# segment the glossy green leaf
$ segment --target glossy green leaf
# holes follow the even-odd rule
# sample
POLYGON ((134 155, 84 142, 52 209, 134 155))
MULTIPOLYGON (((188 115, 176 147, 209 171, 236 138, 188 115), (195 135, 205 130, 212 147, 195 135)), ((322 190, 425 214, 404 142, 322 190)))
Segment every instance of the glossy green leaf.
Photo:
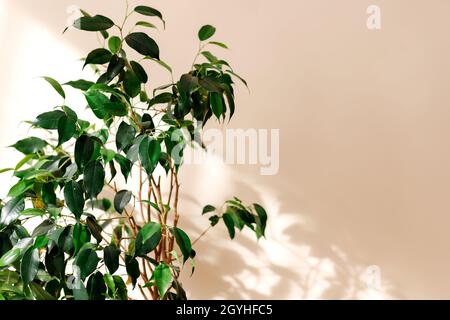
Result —
POLYGON ((65 184, 64 190, 64 196, 66 204, 70 210, 76 217, 78 219, 80 218, 84 211, 85 200, 84 198, 82 189, 79 183, 74 181, 70 181, 65 184))
POLYGON ((113 116, 121 116, 119 117, 126 116, 128 113, 128 111, 126 107, 123 103, 119 102, 109 102, 104 104, 104 110, 109 114, 113 116))
POLYGON ((228 46, 226 44, 219 42, 215 41, 211 41, 210 43, 209 41, 209 44, 218 46, 225 49, 228 49, 228 46))
POLYGON ((89 277, 86 288, 89 296, 89 300, 100 301, 105 300, 106 296, 107 289, 103 276, 101 272, 96 272, 89 277))
POLYGON ((140 26, 144 27, 157 29, 157 28, 154 24, 144 21, 139 21, 134 25, 139 26, 140 26))
POLYGON ((66 97, 65 93, 60 83, 54 79, 50 77, 43 77, 43 79, 47 81, 58 93, 58 94, 65 99, 66 97))
POLYGON ((158 245, 162 238, 162 234, 161 225, 153 222, 149 222, 139 231, 136 237, 135 246, 135 256, 144 256, 155 249, 158 245))
POLYGON ((80 90, 85 91, 89 90, 90 87, 96 83, 89 81, 81 79, 80 80, 72 81, 65 83, 64 85, 70 86, 73 88, 80 90))
POLYGON ((140 94, 141 90, 141 81, 133 71, 126 71, 124 75, 124 80, 123 80, 125 92, 132 98, 136 97, 140 94))
POLYGON ((109 29, 114 26, 114 22, 110 19, 104 16, 100 15, 97 15, 92 17, 88 16, 81 17, 78 19, 74 21, 73 26, 78 29, 86 31, 104 31, 109 29))
POLYGON ((14 248, 4 254, 0 259, 0 268, 2 268, 10 265, 14 263, 20 256, 20 249, 18 248, 14 248))
POLYGON ((99 259, 95 250, 88 248, 80 251, 74 261, 74 265, 76 265, 80 270, 80 275, 83 280, 85 279, 96 270, 99 260, 99 259))
POLYGON ((145 70, 142 66, 142 65, 135 61, 131 61, 130 64, 134 72, 138 78, 142 83, 147 83, 148 81, 148 76, 145 70))
POLYGON ((150 100, 149 104, 149 108, 157 104, 164 104, 172 102, 173 98, 173 94, 168 92, 164 92, 166 93, 162 93, 156 96, 152 99, 150 100))
POLYGON ((128 180, 128 176, 129 177, 131 172, 132 166, 133 165, 131 161, 125 157, 119 154, 116 154, 115 156, 115 160, 119 163, 121 170, 122 173, 126 181, 128 180))
POLYGON ((31 247, 24 255, 21 260, 21 267, 20 265, 21 275, 22 279, 25 286, 32 282, 36 276, 37 274, 40 261, 39 258, 39 253, 38 249, 32 248, 31 247))
POLYGON ((33 295, 36 300, 58 300, 38 284, 34 282, 31 282, 30 284, 30 288, 33 295))
POLYGON ((165 264, 160 264, 155 268, 154 275, 155 282, 158 289, 158 294, 159 292, 160 299, 163 299, 165 295, 170 288, 172 284, 173 278, 173 276, 169 266, 165 264))
POLYGON ((200 41, 204 41, 212 37, 215 33, 216 32, 216 28, 210 25, 205 25, 203 26, 202 26, 198 33, 198 37, 200 41))
POLYGON ((214 206, 210 205, 206 205, 203 209, 202 215, 203 213, 203 215, 211 212, 213 212, 217 209, 214 206))
POLYGON ((13 198, 8 202, 5 205, 1 210, 0 225, 5 225, 7 226, 17 219, 22 211, 24 210, 25 205, 23 197, 15 197, 17 198, 13 198))
POLYGON ((161 12, 151 7, 145 6, 138 6, 135 8, 135 12, 137 12, 143 15, 148 16, 154 16, 158 17, 163 23, 165 27, 165 22, 161 13, 161 12))
POLYGON ((129 275, 132 280, 133 288, 136 286, 137 280, 140 276, 139 264, 137 260, 133 257, 129 255, 126 255, 125 263, 126 267, 127 274, 129 275))
POLYGON ((62 116, 64 117, 61 117, 58 123, 58 145, 62 145, 64 143, 68 141, 74 136, 76 129, 76 119, 71 118, 67 116, 62 116))
POLYGON ((110 38, 108 42, 108 46, 110 50, 113 54, 117 54, 119 51, 121 47, 122 43, 120 38, 116 36, 114 36, 110 38))
POLYGON ((128 35, 125 39, 126 43, 132 48, 142 55, 151 57, 159 60, 159 48, 156 42, 145 33, 138 32, 136 33, 132 33, 128 35))
POLYGON ((223 216, 223 220, 225 225, 226 225, 228 231, 231 239, 234 239, 235 235, 235 227, 233 219, 230 214, 226 213, 223 216))
POLYGON ((224 111, 223 99, 221 95, 215 92, 211 92, 210 94, 210 98, 211 108, 215 116, 216 116, 219 120, 224 111))
POLYGON ((104 185, 105 173, 103 165, 98 161, 91 161, 86 167, 84 171, 84 182, 87 194, 90 197, 88 198, 95 199, 102 190, 104 185))
POLYGON ((34 186, 34 182, 32 181, 28 181, 22 180, 17 183, 10 189, 8 193, 8 197, 17 197, 23 195, 26 191, 30 189, 34 186))
POLYGON ((36 153, 40 151, 47 146, 47 142, 39 138, 35 137, 30 137, 25 139, 24 139, 17 142, 13 145, 10 147, 13 147, 20 152, 24 154, 29 154, 36 153))
POLYGON ((139 151, 139 157, 142 164, 148 175, 152 174, 158 164, 161 153, 161 148, 160 143, 156 140, 152 138, 147 137, 140 142, 139 151))
POLYGON ((76 254, 84 244, 88 242, 90 238, 90 236, 87 230, 86 226, 83 225, 79 223, 77 223, 73 228, 73 238, 72 236, 74 250, 74 254, 76 254))
POLYGON ((45 213, 45 211, 41 209, 31 208, 27 209, 26 209, 21 212, 20 215, 27 216, 43 216, 45 213))
POLYGON ((104 259, 103 257, 106 266, 111 274, 113 274, 118 270, 119 266, 119 259, 121 251, 119 250, 117 246, 113 245, 110 245, 104 248, 104 259))
POLYGON ((90 137, 86 135, 82 135, 76 141, 74 154, 76 165, 77 163, 78 168, 82 170, 91 159, 94 153, 94 142, 90 137))
POLYGON ((100 243, 103 239, 102 234, 103 228, 101 227, 93 216, 88 216, 86 219, 86 224, 91 234, 97 241, 97 243, 100 243))
POLYGON ((97 118, 101 119, 105 119, 108 114, 108 113, 105 109, 105 105, 110 103, 110 101, 107 96, 100 92, 96 90, 91 91, 91 90, 85 93, 85 97, 87 101, 89 106, 97 118))
POLYGON ((55 228, 55 224, 53 221, 49 220, 45 220, 35 228, 32 234, 32 237, 38 237, 43 235, 47 235, 48 232, 55 228))
POLYGON ((110 51, 101 47, 90 52, 87 57, 84 64, 83 69, 86 65, 93 64, 100 65, 108 63, 111 59, 112 55, 110 51))
POLYGON ((116 136, 116 143, 117 151, 120 152, 126 149, 133 141, 135 137, 136 133, 136 131, 134 127, 130 125, 125 122, 121 122, 118 129, 116 136))
POLYGON ((253 204, 254 208, 257 213, 256 224, 256 232, 258 239, 261 237, 265 236, 265 233, 267 221, 267 214, 264 208, 258 204, 253 204))
POLYGON ((117 55, 113 55, 107 69, 106 76, 107 82, 111 81, 122 72, 125 66, 125 60, 117 55))
POLYGON ((117 212, 121 214, 122 214, 124 210, 128 204, 131 200, 132 196, 132 192, 127 190, 121 190, 123 191, 119 191, 115 196, 114 201, 114 207, 117 212))
POLYGON ((174 236, 177 243, 183 255, 183 259, 185 263, 190 257, 192 250, 192 245, 189 236, 182 230, 178 228, 173 228, 172 227, 171 232, 174 236))
POLYGON ((56 111, 47 112, 42 114, 37 117, 33 124, 34 125, 41 128, 50 130, 54 130, 58 129, 58 126, 60 118, 66 114, 63 111, 59 110, 54 110, 56 111))

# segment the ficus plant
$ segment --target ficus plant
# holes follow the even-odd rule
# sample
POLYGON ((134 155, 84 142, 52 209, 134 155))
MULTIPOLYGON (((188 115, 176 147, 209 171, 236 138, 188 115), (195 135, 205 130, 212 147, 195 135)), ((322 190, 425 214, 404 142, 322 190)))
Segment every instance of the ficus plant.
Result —
MULTIPOLYGON (((151 31, 159 22, 164 28, 165 22, 159 10, 146 6, 139 6, 131 10, 128 4, 124 19, 119 25, 103 15, 91 15, 84 11, 72 26, 76 29, 99 34, 102 44, 86 56, 83 67, 93 67, 96 82, 80 79, 62 84, 50 77, 43 77, 61 97, 62 104, 28 122, 39 136, 31 136, 16 142, 12 147, 25 156, 13 167, 1 171, 13 173, 14 181, 6 198, 0 201, 0 299, 74 300, 128 300, 131 296, 157 300, 187 299, 179 279, 182 271, 194 272, 196 253, 194 247, 196 243, 179 225, 182 214, 179 209, 180 187, 179 174, 183 164, 183 152, 187 147, 206 148, 201 139, 201 128, 210 120, 225 122, 232 118, 235 110, 234 80, 245 81, 235 73, 227 62, 216 57, 207 48, 227 49, 227 45, 212 40, 216 30, 211 24, 201 27, 198 33, 200 44, 192 68, 177 80, 157 87, 149 94, 149 77, 141 62, 157 63, 173 76, 171 67, 161 60, 159 45, 144 30, 151 31), (69 86, 84 96, 87 106, 85 120, 66 104, 66 90, 69 86), (126 30, 131 17, 139 17, 130 30, 126 30), (134 191, 122 187, 132 183, 137 186, 134 191), (132 61, 131 55, 139 57, 132 61)), ((233 240, 236 232, 248 227, 259 238, 264 237, 267 220, 266 211, 259 204, 245 205, 238 197, 225 202, 219 209, 209 204, 199 213, 208 216, 212 226, 223 225, 233 240)))

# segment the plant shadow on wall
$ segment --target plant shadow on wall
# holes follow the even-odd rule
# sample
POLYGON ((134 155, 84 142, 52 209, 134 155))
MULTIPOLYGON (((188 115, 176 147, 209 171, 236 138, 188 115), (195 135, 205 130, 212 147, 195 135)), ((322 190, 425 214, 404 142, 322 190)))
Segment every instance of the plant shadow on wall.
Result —
MULTIPOLYGON (((235 111, 234 80, 246 83, 228 64, 207 50, 216 47, 227 49, 225 44, 211 40, 217 30, 211 25, 202 26, 198 32, 199 48, 190 71, 175 82, 171 67, 161 60, 159 45, 146 33, 134 29, 152 30, 157 26, 141 19, 128 29, 131 15, 157 20, 165 27, 165 22, 159 10, 146 6, 137 6, 131 11, 127 3, 125 19, 119 25, 103 15, 91 15, 84 11, 72 26, 77 29, 100 34, 105 45, 90 52, 84 60, 83 68, 93 66, 97 78, 96 82, 79 79, 62 84, 50 77, 42 77, 61 96, 62 104, 28 122, 40 137, 32 136, 18 141, 11 147, 24 154, 24 158, 12 168, 3 169, 0 173, 13 172, 16 181, 0 204, 0 299, 74 300, 126 300, 137 295, 146 299, 183 300, 188 298, 180 280, 181 273, 191 265, 194 273, 197 254, 190 236, 178 225, 184 217, 178 205, 181 193, 179 174, 183 163, 185 149, 196 143, 201 148, 206 148, 198 133, 209 120, 215 119, 220 122, 230 121, 235 111), (172 82, 161 86, 149 93, 146 85, 149 79, 143 65, 146 61, 154 63, 170 72, 172 82), (84 95, 91 117, 89 121, 66 105, 66 90, 69 86, 84 95), (140 54, 138 62, 130 58, 132 51, 140 54), (125 182, 127 189, 118 188, 125 182)), ((246 205, 235 196, 219 208, 209 205, 203 207, 203 215, 207 215, 212 228, 222 222, 231 238, 244 229, 251 229, 258 240, 266 235, 267 212, 259 204, 246 205)))
MULTIPOLYGON (((231 192, 237 192, 245 199, 256 199, 262 203, 270 213, 270 223, 266 232, 266 238, 257 243, 246 233, 240 234, 236 243, 231 247, 229 243, 221 241, 221 233, 208 233, 196 248, 201 258, 197 260, 197 269, 201 275, 201 279, 189 278, 188 274, 183 275, 184 281, 188 286, 194 299, 216 298, 263 299, 353 299, 402 297, 396 288, 378 274, 378 270, 372 270, 352 256, 341 250, 339 246, 316 226, 313 214, 300 214, 298 203, 300 199, 298 188, 289 188, 285 185, 273 185, 269 188, 261 187, 264 183, 264 178, 250 175, 247 169, 214 163, 209 165, 211 171, 220 172, 218 178, 224 185, 231 186, 229 190, 222 191, 221 196, 225 196, 231 192)), ((212 174, 202 166, 184 173, 184 179, 207 179, 212 174)), ((199 226, 193 214, 183 221, 183 226, 194 234, 200 234, 203 230, 203 226, 199 226)), ((200 196, 192 193, 188 201, 183 201, 187 212, 197 212, 201 204, 200 196)), ((218 231, 225 233, 225 227, 218 231)))

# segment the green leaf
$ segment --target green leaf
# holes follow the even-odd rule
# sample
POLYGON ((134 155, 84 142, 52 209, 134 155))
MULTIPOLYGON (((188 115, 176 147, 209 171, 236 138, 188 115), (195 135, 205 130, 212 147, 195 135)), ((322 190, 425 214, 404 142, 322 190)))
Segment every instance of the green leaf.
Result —
POLYGON ((39 138, 35 137, 31 137, 24 139, 17 142, 13 145, 10 147, 13 147, 20 152, 24 154, 29 154, 36 153, 40 151, 45 147, 47 146, 47 142, 39 138))
POLYGON ((71 118, 67 116, 62 116, 64 117, 61 117, 58 123, 58 146, 59 146, 68 141, 74 136, 76 129, 76 119, 71 118))
POLYGON ((114 207, 117 212, 121 214, 122 214, 124 210, 128 204, 131 200, 132 196, 132 192, 127 190, 122 190, 117 193, 114 199, 114 207))
POLYGON ((87 194, 92 199, 97 197, 102 190, 104 185, 105 173, 104 168, 100 161, 91 161, 86 167, 84 171, 84 182, 87 194))
POLYGON ((75 149, 74 153, 75 161, 79 169, 82 170, 91 159, 94 153, 94 151, 95 147, 94 142, 90 137, 86 135, 81 135, 77 140, 75 145, 75 149))
POLYGON ((78 266, 80 270, 80 275, 83 280, 85 279, 96 270, 99 259, 96 253, 96 251, 90 248, 86 248, 86 249, 81 250, 74 261, 74 265, 78 266))
POLYGON ((43 79, 45 79, 59 94, 60 95, 65 99, 66 97, 65 93, 60 83, 54 79, 49 77, 43 77, 43 79))
POLYGON ((131 61, 130 64, 134 72, 139 79, 142 83, 147 83, 148 81, 148 76, 145 70, 142 66, 142 65, 137 62, 133 61, 131 61))
POLYGON ((32 208, 28 208, 30 209, 26 209, 21 212, 20 215, 25 216, 43 216, 45 213, 45 211, 40 209, 32 208))
POLYGON ((93 50, 89 53, 85 61, 83 68, 87 65, 92 64, 98 64, 100 65, 108 63, 111 59, 112 55, 110 51, 106 49, 102 48, 101 48, 93 50))
POLYGON ((4 225, 8 226, 9 225, 18 218, 20 214, 24 209, 25 205, 24 200, 22 197, 15 197, 17 198, 13 198, 2 208, 0 218, 0 225, 4 225))
POLYGON ((30 189, 34 186, 34 182, 32 181, 26 180, 28 181, 23 180, 21 181, 20 181, 11 188, 8 193, 8 197, 17 197, 23 195, 26 191, 30 189))
POLYGON ((153 222, 149 222, 139 231, 136 237, 135 244, 135 256, 144 256, 150 252, 155 250, 162 238, 162 234, 161 225, 153 222))
POLYGON ((113 293, 117 290, 115 290, 115 284, 113 276, 110 274, 106 274, 103 276, 105 283, 110 291, 109 293, 111 297, 112 295, 113 297, 113 293))
POLYGON ((106 266, 111 274, 113 274, 118 270, 119 266, 119 259, 121 251, 114 245, 110 245, 104 248, 104 259, 103 257, 106 266))
POLYGON ((20 249, 18 248, 14 248, 4 254, 0 259, 0 268, 2 268, 10 265, 14 263, 20 256, 20 249))
POLYGON ((210 205, 206 205, 203 209, 202 215, 215 211, 217 209, 214 206, 210 205))
POLYGON ((15 284, 19 282, 20 278, 19 274, 17 272, 9 270, 4 270, 0 271, 0 283, 2 283, 15 284))
POLYGON ((211 108, 215 116, 219 119, 220 119, 220 117, 223 113, 224 111, 223 100, 222 96, 219 93, 213 92, 210 93, 210 98, 211 108))
POLYGON ((182 230, 178 228, 173 228, 172 227, 171 232, 175 237, 175 239, 183 255, 184 264, 188 259, 189 259, 192 251, 192 245, 188 235, 182 230))
POLYGON ((128 180, 129 175, 130 175, 133 163, 130 160, 123 156, 119 154, 116 154, 115 156, 115 160, 119 163, 121 170, 122 173, 126 181, 128 180))
POLYGON ((267 214, 264 208, 258 204, 253 204, 254 208, 257 213, 256 224, 256 232, 258 239, 265 236, 265 232, 267 221, 267 214))
POLYGON ((152 99, 149 102, 149 108, 157 104, 163 104, 172 102, 173 98, 173 97, 172 93, 166 92, 165 92, 156 96, 152 99))
POLYGON ((146 16, 155 16, 159 18, 163 23, 164 27, 165 26, 165 22, 161 13, 161 12, 153 8, 146 6, 138 6, 135 8, 135 12, 139 13, 146 16))
POLYGON ((73 229, 73 236, 74 256, 78 252, 83 245, 89 241, 90 236, 87 230, 86 226, 83 225, 79 223, 76 223, 73 229))
POLYGON ((85 91, 89 90, 90 87, 96 83, 89 81, 81 79, 80 80, 72 81, 65 83, 64 85, 70 86, 76 89, 80 89, 79 90, 85 91))
POLYGON ((157 28, 154 24, 144 21, 138 21, 136 24, 136 26, 141 26, 149 28, 153 28, 157 29, 157 28))
POLYGON ((212 41, 210 42, 209 43, 209 44, 218 46, 225 49, 228 49, 228 46, 225 44, 220 42, 212 41))
POLYGON ((39 225, 35 228, 33 232, 32 237, 38 237, 43 235, 47 235, 47 233, 55 227, 55 225, 53 221, 49 220, 45 220, 39 225))
POLYGON ((41 286, 34 282, 31 282, 30 284, 30 288, 32 293, 36 300, 58 300, 48 292, 41 287, 41 286))
POLYGON ((88 16, 80 17, 79 19, 75 20, 73 26, 78 29, 86 31, 104 31, 109 29, 114 26, 114 22, 108 18, 104 16, 100 15, 97 15, 93 17, 88 16))
POLYGON ((111 115, 116 116, 122 117, 127 115, 128 113, 128 111, 126 107, 123 103, 119 102, 109 102, 104 104, 104 109, 107 113, 111 115))
POLYGON ((212 37, 215 33, 216 32, 216 28, 210 25, 205 25, 199 30, 198 35, 200 41, 204 41, 212 37))
POLYGON ((109 39, 108 44, 109 48, 113 54, 117 54, 119 51, 121 47, 122 43, 120 38, 116 36, 114 36, 109 39))
POLYGON ((132 48, 142 55, 151 57, 159 60, 159 48, 156 42, 145 33, 138 32, 136 33, 132 33, 128 35, 125 39, 126 43, 132 48))
POLYGON ((226 212, 223 216, 223 220, 227 228, 231 239, 234 239, 235 235, 235 227, 233 219, 231 215, 227 213, 226 212))
POLYGON ((124 79, 123 82, 125 91, 129 96, 133 98, 137 97, 140 93, 141 89, 141 81, 133 71, 128 70, 124 75, 124 79))
POLYGON ((113 276, 114 281, 116 290, 116 299, 123 300, 128 300, 127 286, 125 284, 121 276, 113 276))
POLYGON ((103 276, 101 272, 96 272, 95 274, 91 275, 87 283, 87 290, 89 297, 90 300, 98 301, 105 300, 106 297, 105 297, 107 289, 103 276))
POLYGON ((117 151, 120 152, 126 149, 132 142, 133 141, 136 134, 136 131, 134 127, 130 125, 125 122, 121 122, 118 129, 116 136, 116 143, 117 151))
POLYGON ((97 243, 99 243, 103 240, 102 233, 103 229, 102 228, 98 223, 95 218, 96 217, 90 216, 88 216, 86 220, 86 224, 88 228, 88 229, 92 235, 97 241, 97 243))
POLYGON ((154 277, 158 290, 160 297, 161 301, 163 299, 166 293, 172 285, 173 277, 169 266, 163 263, 163 264, 158 265, 155 269, 154 273, 154 277))
POLYGON ((92 90, 94 91, 89 91, 85 93, 85 97, 87 101, 89 106, 97 118, 101 119, 105 119, 108 114, 108 113, 105 109, 105 105, 110 103, 110 101, 107 96, 96 90, 92 90))
POLYGON ((216 215, 212 216, 211 215, 210 220, 209 218, 212 227, 216 226, 219 222, 220 221, 220 217, 216 215))
POLYGON ((85 201, 83 195, 83 191, 79 183, 74 181, 70 181, 65 184, 64 190, 64 197, 67 206, 77 219, 81 219, 80 218, 84 211, 84 205, 85 201))
POLYGON ((49 130, 54 130, 58 129, 58 126, 60 118, 66 114, 63 111, 59 110, 54 110, 56 111, 47 112, 42 114, 38 116, 33 124, 34 125, 41 128, 49 130))
POLYGON ((20 267, 22 280, 25 286, 32 282, 36 276, 38 269, 40 261, 39 258, 39 253, 38 249, 31 248, 26 252, 22 258, 20 267))
POLYGON ((136 286, 137 280, 140 276, 139 264, 137 260, 133 257, 129 255, 126 255, 125 263, 126 267, 127 273, 130 277, 132 280, 133 288, 136 286))
POLYGON ((10 171, 14 171, 16 169, 12 168, 5 168, 0 170, 0 174, 5 173, 10 171))
POLYGON ((109 64, 108 67, 106 75, 107 79, 108 82, 113 80, 115 77, 121 73, 125 66, 125 61, 124 59, 117 56, 118 55, 113 55, 109 64))
POLYGON ((42 249, 46 247, 49 241, 49 238, 45 235, 40 235, 42 236, 37 237, 34 243, 33 248, 40 249, 42 249))
POLYGON ((145 137, 140 144, 139 149, 139 157, 141 161, 142 165, 146 171, 148 175, 151 175, 156 168, 158 164, 161 153, 161 147, 159 142, 153 138, 145 137))

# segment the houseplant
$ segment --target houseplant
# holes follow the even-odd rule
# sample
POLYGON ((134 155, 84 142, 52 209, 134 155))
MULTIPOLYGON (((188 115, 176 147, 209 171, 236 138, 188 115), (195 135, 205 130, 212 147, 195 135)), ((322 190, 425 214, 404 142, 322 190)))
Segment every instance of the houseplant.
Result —
MULTIPOLYGON (((63 104, 38 116, 29 124, 47 138, 31 136, 16 142, 13 147, 25 156, 15 167, 1 171, 11 171, 16 179, 6 198, 0 202, 0 299, 77 300, 127 300, 134 289, 145 299, 187 299, 179 279, 180 273, 190 265, 193 273, 196 253, 189 235, 178 226, 182 213, 178 209, 180 190, 179 172, 182 167, 184 149, 191 146, 205 147, 201 140, 201 128, 210 120, 225 121, 232 118, 235 110, 233 79, 244 80, 234 73, 229 64, 207 51, 207 47, 227 48, 225 44, 211 40, 216 31, 212 25, 205 25, 198 32, 200 47, 191 69, 178 80, 158 87, 151 93, 147 92, 148 75, 140 62, 129 59, 131 51, 162 66, 172 75, 172 69, 161 60, 159 46, 147 33, 133 30, 155 28, 153 18, 165 25, 162 13, 145 5, 130 10, 128 3, 124 19, 119 25, 103 15, 90 16, 85 10, 73 25, 78 30, 98 33, 103 37, 105 45, 90 52, 84 60, 84 66, 93 66, 98 80, 93 82, 82 79, 61 84, 51 77, 43 77, 63 99, 63 104), (67 85, 80 91, 85 97, 88 107, 87 116, 91 121, 85 120, 65 103, 67 85), (135 179, 139 181, 137 190, 128 190, 118 186, 135 179), (133 16, 140 16, 129 32, 124 28, 133 16)), ((267 219, 266 211, 258 204, 247 206, 235 197, 218 209, 210 205, 204 206, 203 215, 208 215, 212 226, 223 224, 233 239, 236 231, 248 227, 259 238, 264 236, 267 219)))

